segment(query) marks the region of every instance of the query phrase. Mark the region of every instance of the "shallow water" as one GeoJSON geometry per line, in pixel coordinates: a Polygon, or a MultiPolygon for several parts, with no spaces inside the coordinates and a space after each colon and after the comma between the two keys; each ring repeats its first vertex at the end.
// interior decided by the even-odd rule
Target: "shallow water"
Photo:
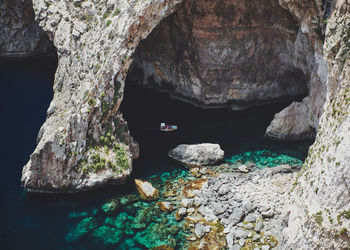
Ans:
{"type": "MultiPolygon", "coordinates": [[[[131,178],[124,186],[111,187],[79,195],[29,195],[20,188],[21,171],[35,147],[37,133],[45,119],[48,106],[52,97],[53,76],[57,63],[55,58],[39,58],[22,61],[0,61],[0,79],[1,87],[0,110],[2,116],[0,126],[2,132],[0,165],[2,180],[0,184],[2,203],[0,210],[1,217],[0,240],[2,249],[69,249],[97,249],[110,248],[110,244],[105,245],[99,241],[92,240],[88,237],[73,243],[69,240],[69,234],[83,218],[93,216],[99,225],[103,224],[106,217],[114,217],[126,210],[124,206],[112,216],[103,215],[101,206],[111,199],[136,192],[131,178]]],[[[289,104],[270,105],[241,112],[232,112],[228,110],[202,110],[181,102],[169,99],[167,95],[143,89],[132,83],[128,83],[122,107],[133,135],[140,144],[141,154],[139,159],[134,165],[133,177],[146,178],[152,175],[160,175],[165,172],[172,172],[172,179],[182,173],[182,167],[167,157],[167,151],[181,143],[191,143],[210,142],[219,143],[224,150],[228,161],[237,158],[249,161],[256,156],[265,164],[262,159],[261,150],[269,150],[269,153],[263,153],[263,157],[280,157],[281,154],[293,157],[301,161],[305,159],[309,143],[278,143],[267,140],[263,137],[266,128],[276,112],[289,104]],[[157,129],[162,121],[175,123],[180,127],[176,133],[162,133],[157,129]],[[246,152],[253,152],[248,157],[246,152]]],[[[96,234],[106,234],[106,231],[100,230],[96,234]]],[[[120,243],[112,248],[121,249],[120,243]]]]}

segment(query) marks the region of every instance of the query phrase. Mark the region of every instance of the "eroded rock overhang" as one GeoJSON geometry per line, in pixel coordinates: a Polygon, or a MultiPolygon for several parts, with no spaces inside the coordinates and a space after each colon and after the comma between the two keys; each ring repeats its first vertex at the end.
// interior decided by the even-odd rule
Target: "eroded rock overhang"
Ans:
{"type": "Polygon", "coordinates": [[[231,0],[209,1],[195,1],[189,0],[184,2],[177,12],[163,20],[147,38],[141,42],[136,51],[135,58],[129,73],[130,79],[138,82],[145,86],[158,89],[169,93],[172,97],[187,101],[204,108],[230,107],[234,110],[245,109],[253,105],[290,100],[302,96],[306,96],[308,92],[307,85],[311,77],[297,61],[306,63],[308,54],[313,54],[313,48],[303,44],[306,53],[297,54],[298,47],[301,39],[307,40],[301,32],[297,19],[287,10],[281,7],[277,1],[267,1],[249,0],[241,1],[231,0]]]}

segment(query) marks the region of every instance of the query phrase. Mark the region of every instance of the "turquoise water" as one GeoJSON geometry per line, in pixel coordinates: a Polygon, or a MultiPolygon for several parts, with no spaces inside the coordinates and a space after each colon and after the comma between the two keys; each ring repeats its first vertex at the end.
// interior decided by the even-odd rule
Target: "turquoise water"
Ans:
{"type": "Polygon", "coordinates": [[[140,144],[141,154],[139,160],[135,162],[133,176],[125,185],[106,188],[82,194],[70,195],[51,195],[27,194],[20,186],[21,171],[35,147],[37,133],[45,119],[48,106],[52,96],[53,76],[57,63],[55,58],[40,58],[18,62],[0,61],[0,81],[2,89],[0,93],[0,109],[2,116],[0,127],[2,132],[0,165],[2,177],[0,189],[2,200],[0,238],[2,249],[121,249],[144,248],[165,243],[181,246],[187,234],[181,229],[181,224],[173,220],[174,212],[168,214],[160,213],[154,202],[142,202],[136,192],[132,178],[151,178],[151,182],[161,190],[170,182],[175,184],[179,178],[187,177],[187,171],[167,157],[167,151],[181,143],[191,143],[210,142],[219,143],[225,152],[227,161],[254,162],[260,167],[295,161],[297,165],[305,159],[310,142],[298,143],[279,143],[266,140],[263,135],[274,114],[289,104],[271,105],[252,109],[242,112],[232,112],[228,110],[201,110],[187,104],[169,99],[166,95],[143,89],[128,82],[122,109],[132,134],[140,144]],[[179,125],[179,132],[167,134],[160,133],[158,128],[161,121],[170,122],[179,125]]]}

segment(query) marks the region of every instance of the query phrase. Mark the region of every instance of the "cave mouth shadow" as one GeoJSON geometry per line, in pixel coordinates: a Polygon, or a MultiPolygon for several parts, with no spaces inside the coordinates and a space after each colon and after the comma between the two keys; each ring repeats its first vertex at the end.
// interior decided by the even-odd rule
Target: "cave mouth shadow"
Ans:
{"type": "Polygon", "coordinates": [[[202,143],[206,142],[217,143],[229,154],[252,148],[256,145],[288,145],[288,143],[272,142],[264,137],[266,129],[275,115],[294,101],[300,101],[309,94],[307,84],[310,78],[303,66],[293,64],[295,60],[305,61],[306,54],[297,59],[292,47],[296,45],[298,39],[304,39],[297,22],[290,12],[280,6],[276,0],[270,1],[265,0],[266,5],[256,0],[244,0],[240,2],[232,0],[214,1],[210,5],[205,1],[184,1],[177,11],[160,22],[146,39],[141,41],[134,53],[134,60],[129,69],[125,82],[124,97],[120,109],[129,127],[131,134],[140,146],[140,157],[135,163],[134,173],[141,172],[152,164],[152,168],[165,169],[164,165],[170,165],[167,152],[179,144],[202,143]],[[171,133],[160,132],[160,122],[178,125],[179,129],[171,133]]]}
{"type": "Polygon", "coordinates": [[[127,79],[125,86],[123,102],[120,107],[121,112],[128,123],[129,130],[134,139],[139,143],[140,149],[140,155],[134,164],[133,175],[140,177],[180,168],[180,165],[173,161],[171,161],[167,155],[168,151],[180,144],[213,143],[219,144],[227,156],[248,150],[260,148],[263,145],[269,146],[273,145],[276,146],[281,145],[288,147],[289,144],[293,146],[293,143],[272,141],[264,137],[267,128],[276,113],[288,106],[291,102],[278,103],[252,107],[246,110],[234,111],[228,108],[210,109],[203,109],[182,101],[170,98],[168,94],[157,90],[143,87],[138,83],[127,79]],[[178,125],[178,130],[174,132],[164,132],[160,131],[160,122],[178,125]]]}

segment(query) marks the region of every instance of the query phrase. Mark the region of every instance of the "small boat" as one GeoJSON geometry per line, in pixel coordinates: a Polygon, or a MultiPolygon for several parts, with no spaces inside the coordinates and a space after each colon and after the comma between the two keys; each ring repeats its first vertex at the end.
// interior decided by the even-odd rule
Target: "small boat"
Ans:
{"type": "Polygon", "coordinates": [[[161,131],[169,132],[174,131],[178,129],[177,125],[172,125],[164,123],[161,123],[160,128],[161,131]]]}

